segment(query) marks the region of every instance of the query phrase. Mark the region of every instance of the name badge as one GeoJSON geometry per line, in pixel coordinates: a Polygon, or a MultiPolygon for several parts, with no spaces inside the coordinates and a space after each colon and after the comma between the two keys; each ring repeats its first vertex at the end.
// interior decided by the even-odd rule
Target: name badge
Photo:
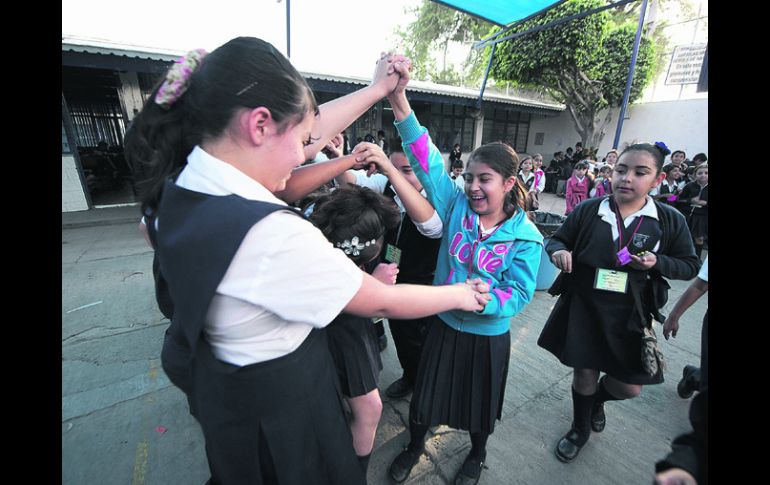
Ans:
{"type": "Polygon", "coordinates": [[[626,272],[621,271],[597,268],[594,288],[599,290],[610,291],[621,293],[626,293],[628,276],[626,272]]]}
{"type": "Polygon", "coordinates": [[[386,247],[385,260],[387,261],[399,265],[402,251],[397,247],[388,243],[386,247]]]}

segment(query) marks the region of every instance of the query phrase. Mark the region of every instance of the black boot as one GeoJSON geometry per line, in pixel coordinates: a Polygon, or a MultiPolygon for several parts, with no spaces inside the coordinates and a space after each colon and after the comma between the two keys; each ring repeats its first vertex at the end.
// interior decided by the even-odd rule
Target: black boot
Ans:
{"type": "Polygon", "coordinates": [[[677,386],[677,391],[679,396],[685,400],[693,396],[694,391],[699,389],[700,369],[692,365],[686,365],[683,370],[683,376],[677,386]]]}
{"type": "Polygon", "coordinates": [[[557,458],[563,462],[568,463],[574,460],[578,455],[581,449],[589,439],[591,431],[591,413],[594,401],[595,394],[587,396],[578,393],[572,388],[573,408],[573,413],[574,417],[571,429],[558,441],[555,453],[557,458]]]}
{"type": "Polygon", "coordinates": [[[593,404],[591,418],[591,429],[595,432],[601,432],[605,428],[606,422],[606,418],[603,405],[606,401],[621,400],[620,398],[616,397],[608,392],[604,383],[607,376],[605,374],[599,381],[593,404]]]}

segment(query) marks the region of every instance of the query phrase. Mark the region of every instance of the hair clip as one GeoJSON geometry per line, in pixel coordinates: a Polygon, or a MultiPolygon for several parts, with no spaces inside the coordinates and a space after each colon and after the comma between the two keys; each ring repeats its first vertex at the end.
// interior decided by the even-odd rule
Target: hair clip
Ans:
{"type": "Polygon", "coordinates": [[[184,56],[178,59],[171,67],[167,73],[163,83],[156,93],[154,99],[155,103],[164,108],[168,108],[182,96],[188,88],[191,75],[196,71],[201,64],[207,53],[204,49],[197,49],[189,52],[184,56]]]}
{"type": "Polygon", "coordinates": [[[364,243],[359,243],[359,239],[356,235],[350,240],[345,240],[342,242],[337,242],[335,246],[342,249],[348,255],[358,256],[363,249],[368,246],[376,244],[376,239],[373,239],[364,243]]]}
{"type": "Polygon", "coordinates": [[[654,145],[662,150],[666,155],[672,152],[670,150],[664,142],[658,141],[654,143],[654,145]]]}

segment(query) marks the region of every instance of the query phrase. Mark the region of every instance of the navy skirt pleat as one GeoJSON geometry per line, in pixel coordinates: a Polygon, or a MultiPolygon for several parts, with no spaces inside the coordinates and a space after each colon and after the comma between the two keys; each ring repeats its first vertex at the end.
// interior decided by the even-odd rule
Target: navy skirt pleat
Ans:
{"type": "Polygon", "coordinates": [[[433,426],[444,424],[453,428],[476,432],[493,433],[496,420],[501,419],[510,355],[510,331],[494,336],[486,336],[457,331],[445,324],[437,315],[433,320],[427,333],[417,374],[410,410],[411,419],[418,423],[433,426]]]}

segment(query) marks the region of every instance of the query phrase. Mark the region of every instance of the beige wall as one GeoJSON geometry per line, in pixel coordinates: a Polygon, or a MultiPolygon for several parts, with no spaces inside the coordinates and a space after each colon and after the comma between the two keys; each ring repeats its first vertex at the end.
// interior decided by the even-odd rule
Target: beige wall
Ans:
{"type": "MultiPolygon", "coordinates": [[[[627,109],[618,148],[622,149],[630,143],[663,141],[672,150],[684,150],[689,158],[699,152],[708,153],[708,98],[637,104],[627,109]]],[[[542,153],[547,164],[555,151],[565,151],[567,147],[573,147],[580,138],[575,129],[568,112],[564,111],[560,116],[552,118],[532,118],[528,148],[528,153],[542,153]],[[545,133],[543,146],[534,145],[535,135],[538,131],[545,133]]],[[[603,139],[599,146],[598,157],[599,161],[611,149],[615,134],[619,109],[614,109],[603,139]]]]}

